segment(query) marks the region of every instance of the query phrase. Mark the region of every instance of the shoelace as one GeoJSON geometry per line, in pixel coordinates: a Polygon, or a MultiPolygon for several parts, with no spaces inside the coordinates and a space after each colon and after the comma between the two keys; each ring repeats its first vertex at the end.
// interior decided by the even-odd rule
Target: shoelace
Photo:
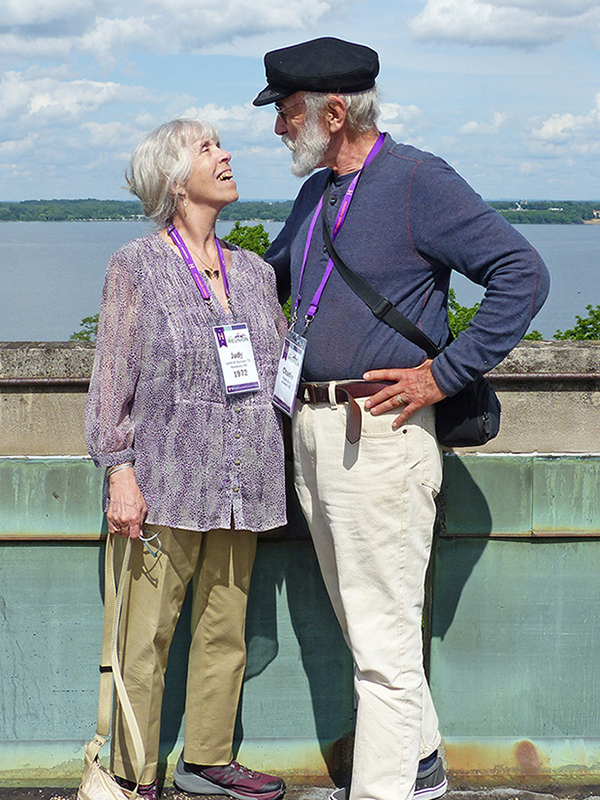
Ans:
{"type": "Polygon", "coordinates": [[[233,760],[230,765],[243,776],[251,778],[256,778],[260,776],[257,772],[247,768],[238,762],[233,760]]]}

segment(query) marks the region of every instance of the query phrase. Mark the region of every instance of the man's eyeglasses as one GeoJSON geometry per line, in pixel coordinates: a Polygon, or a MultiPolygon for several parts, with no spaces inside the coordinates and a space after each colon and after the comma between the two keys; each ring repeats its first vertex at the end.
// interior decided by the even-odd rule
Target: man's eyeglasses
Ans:
{"type": "Polygon", "coordinates": [[[296,103],[291,105],[284,108],[275,107],[277,115],[285,125],[287,123],[289,111],[295,107],[300,105],[305,102],[302,100],[296,103]]]}

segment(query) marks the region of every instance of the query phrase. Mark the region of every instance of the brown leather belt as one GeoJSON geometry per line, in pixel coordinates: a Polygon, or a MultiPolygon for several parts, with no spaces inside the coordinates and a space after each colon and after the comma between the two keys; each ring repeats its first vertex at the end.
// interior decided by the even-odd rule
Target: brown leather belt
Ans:
{"type": "MultiPolygon", "coordinates": [[[[359,441],[361,435],[362,417],[360,406],[356,402],[355,398],[370,397],[393,383],[391,382],[379,382],[356,381],[335,385],[335,398],[337,402],[348,402],[348,411],[346,425],[346,437],[349,443],[354,444],[359,441]]],[[[306,404],[329,403],[329,383],[301,383],[299,388],[298,395],[299,401],[306,404]]]]}

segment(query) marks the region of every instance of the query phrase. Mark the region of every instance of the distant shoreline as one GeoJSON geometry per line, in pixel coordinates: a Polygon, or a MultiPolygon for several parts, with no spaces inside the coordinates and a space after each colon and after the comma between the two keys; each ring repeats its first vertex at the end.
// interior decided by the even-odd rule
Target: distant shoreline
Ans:
{"type": "MultiPolygon", "coordinates": [[[[142,221],[146,219],[140,202],[136,200],[126,201],[100,200],[89,198],[78,200],[43,200],[12,202],[0,202],[0,221],[12,222],[23,221],[35,222],[84,221],[142,221]]],[[[600,224],[600,201],[570,201],[562,200],[522,201],[487,201],[490,206],[498,211],[512,224],[600,224]]],[[[231,221],[251,225],[273,222],[285,222],[292,209],[293,201],[238,201],[224,208],[218,218],[221,222],[231,221]]]]}
{"type": "MultiPolygon", "coordinates": [[[[143,216],[130,218],[122,217],[118,217],[54,219],[40,219],[36,220],[26,219],[8,220],[4,219],[0,219],[0,224],[4,223],[31,222],[62,222],[66,223],[75,222],[85,222],[89,223],[102,222],[152,222],[147,218],[143,216]]],[[[560,221],[544,222],[531,219],[510,223],[517,225],[543,225],[547,226],[558,225],[570,226],[575,225],[600,225],[600,219],[582,220],[576,222],[566,221],[562,222],[560,221]]],[[[265,223],[284,223],[286,220],[271,219],[267,218],[253,219],[224,219],[219,217],[218,222],[239,222],[244,225],[257,225],[265,223]]]]}

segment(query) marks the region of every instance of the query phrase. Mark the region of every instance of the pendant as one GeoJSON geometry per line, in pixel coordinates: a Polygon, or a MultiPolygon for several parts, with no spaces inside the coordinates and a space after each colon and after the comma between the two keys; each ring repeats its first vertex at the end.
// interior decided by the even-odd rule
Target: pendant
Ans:
{"type": "Polygon", "coordinates": [[[212,270],[207,268],[203,270],[209,280],[213,279],[218,279],[219,277],[219,270],[217,269],[212,270]]]}

